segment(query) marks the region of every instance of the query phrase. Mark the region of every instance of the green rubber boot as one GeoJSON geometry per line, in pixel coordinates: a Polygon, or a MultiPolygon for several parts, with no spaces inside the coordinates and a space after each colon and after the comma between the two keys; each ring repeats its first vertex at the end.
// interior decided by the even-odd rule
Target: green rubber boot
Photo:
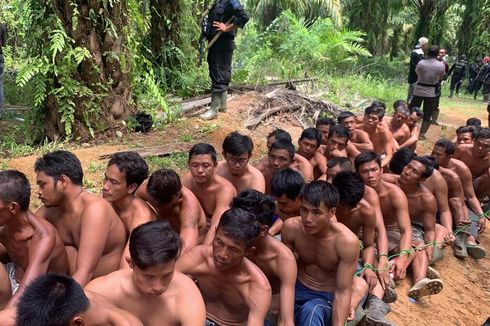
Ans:
{"type": "Polygon", "coordinates": [[[224,93],[212,93],[212,97],[210,106],[208,110],[199,116],[201,119],[206,120],[210,120],[216,118],[218,113],[218,110],[221,105],[221,101],[222,95],[224,93]]]}
{"type": "Polygon", "coordinates": [[[228,95],[226,91],[222,93],[221,98],[221,104],[219,110],[219,112],[227,112],[227,101],[228,95]]]}

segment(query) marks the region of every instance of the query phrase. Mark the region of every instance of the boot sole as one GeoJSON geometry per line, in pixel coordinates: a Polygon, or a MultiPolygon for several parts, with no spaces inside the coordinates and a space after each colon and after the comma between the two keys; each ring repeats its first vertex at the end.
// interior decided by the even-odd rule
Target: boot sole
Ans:
{"type": "Polygon", "coordinates": [[[420,287],[415,289],[413,288],[409,291],[408,295],[409,297],[417,300],[418,299],[425,296],[437,294],[441,292],[443,288],[443,284],[441,280],[431,280],[427,282],[427,283],[420,287]]]}
{"type": "Polygon", "coordinates": [[[476,246],[467,246],[467,251],[469,256],[477,260],[482,259],[486,257],[486,252],[483,248],[478,245],[476,246]]]}

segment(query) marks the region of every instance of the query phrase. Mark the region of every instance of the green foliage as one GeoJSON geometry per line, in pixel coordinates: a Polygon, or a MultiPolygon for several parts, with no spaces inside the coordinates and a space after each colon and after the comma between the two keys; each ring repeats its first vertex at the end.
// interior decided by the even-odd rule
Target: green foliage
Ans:
{"type": "Polygon", "coordinates": [[[172,155],[161,157],[153,157],[145,158],[149,166],[150,172],[151,173],[158,169],[163,168],[173,169],[180,173],[184,172],[187,166],[188,154],[183,152],[182,153],[170,154],[172,155]]]}

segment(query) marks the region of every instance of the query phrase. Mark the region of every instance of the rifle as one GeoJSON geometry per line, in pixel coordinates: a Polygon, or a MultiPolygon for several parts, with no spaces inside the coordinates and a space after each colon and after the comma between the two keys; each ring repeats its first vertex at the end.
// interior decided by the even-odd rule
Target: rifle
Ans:
{"type": "Polygon", "coordinates": [[[199,67],[201,67],[206,49],[205,50],[205,46],[206,36],[209,31],[210,26],[209,25],[208,19],[209,7],[209,0],[204,0],[203,9],[203,14],[201,22],[201,34],[199,40],[199,67]]]}

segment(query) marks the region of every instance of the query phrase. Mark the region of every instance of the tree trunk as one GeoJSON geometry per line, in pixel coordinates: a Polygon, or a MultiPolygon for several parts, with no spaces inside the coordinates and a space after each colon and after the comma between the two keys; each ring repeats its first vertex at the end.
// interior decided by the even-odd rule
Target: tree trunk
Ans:
{"type": "Polygon", "coordinates": [[[151,40],[151,48],[154,59],[157,65],[161,66],[173,67],[181,64],[179,59],[172,50],[180,44],[181,20],[180,14],[181,10],[180,0],[150,0],[151,26],[150,36],[151,40]]]}
{"type": "MultiPolygon", "coordinates": [[[[123,29],[127,24],[127,7],[126,0],[116,0],[112,1],[100,0],[58,0],[53,2],[53,7],[56,14],[60,19],[68,36],[74,40],[74,47],[85,47],[90,53],[91,57],[84,59],[77,69],[77,73],[72,78],[92,91],[94,96],[78,96],[74,95],[72,99],[75,103],[73,130],[74,136],[88,137],[91,129],[95,131],[109,126],[117,120],[123,119],[133,112],[133,108],[128,104],[131,97],[129,81],[129,59],[127,50],[123,45],[126,39],[123,29]],[[78,21],[77,25],[72,21],[75,7],[79,11],[75,15],[78,21]]],[[[67,136],[64,125],[60,120],[59,103],[49,94],[46,101],[47,109],[44,125],[46,134],[52,140],[67,136]]],[[[55,85],[61,76],[52,76],[55,80],[55,85]]]]}
{"type": "MultiPolygon", "coordinates": [[[[426,0],[424,1],[418,1],[418,5],[416,5],[419,12],[419,20],[416,26],[415,31],[414,38],[415,38],[413,43],[416,44],[419,38],[425,36],[423,37],[428,37],[430,31],[431,21],[433,14],[435,9],[433,0],[426,0]]],[[[433,44],[433,40],[429,40],[429,44],[433,44]]]]}

